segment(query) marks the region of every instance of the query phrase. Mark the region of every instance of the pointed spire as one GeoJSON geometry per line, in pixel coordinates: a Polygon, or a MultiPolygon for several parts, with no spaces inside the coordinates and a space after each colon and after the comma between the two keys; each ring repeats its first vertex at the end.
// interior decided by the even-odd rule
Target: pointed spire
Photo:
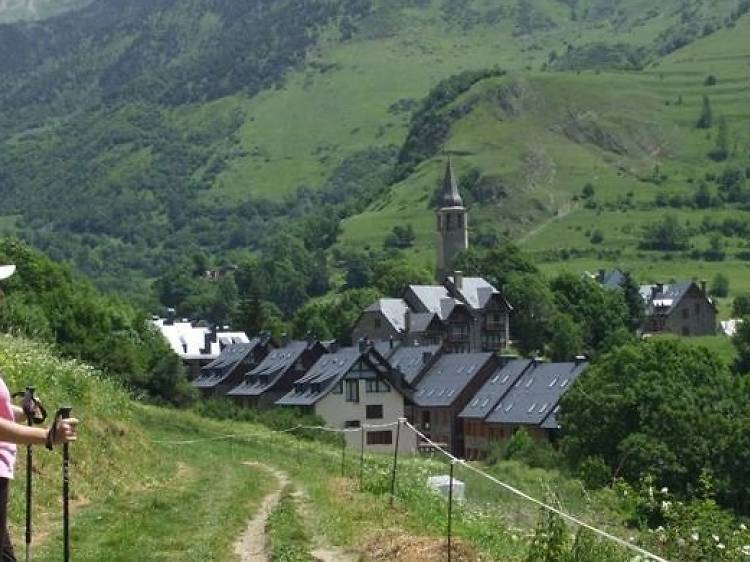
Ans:
{"type": "Polygon", "coordinates": [[[463,202],[458,190],[458,186],[453,168],[451,159],[449,157],[443,182],[441,201],[444,207],[463,207],[463,202]]]}

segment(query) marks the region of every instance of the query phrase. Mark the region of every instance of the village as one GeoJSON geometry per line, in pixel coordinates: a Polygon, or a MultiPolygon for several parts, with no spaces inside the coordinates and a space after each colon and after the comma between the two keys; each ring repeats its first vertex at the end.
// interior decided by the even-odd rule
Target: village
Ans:
{"type": "MultiPolygon", "coordinates": [[[[362,311],[351,331],[351,346],[334,341],[319,341],[314,334],[296,342],[285,336],[275,341],[268,332],[249,337],[244,333],[175,318],[173,311],[165,318],[154,318],[154,323],[187,367],[191,380],[203,397],[223,397],[250,409],[292,408],[321,417],[329,427],[339,429],[361,428],[366,434],[363,445],[369,452],[392,452],[395,430],[379,428],[404,419],[419,429],[426,438],[462,458],[482,460],[493,446],[507,441],[522,428],[536,440],[554,442],[562,429],[558,420],[561,399],[590,364],[584,355],[571,361],[553,362],[540,357],[523,358],[513,354],[512,304],[486,279],[451,270],[456,256],[469,247],[468,218],[450,161],[441,188],[437,220],[437,278],[440,282],[433,285],[407,285],[401,298],[381,298],[362,311]]],[[[704,282],[684,281],[667,284],[658,283],[639,287],[644,309],[641,338],[665,333],[683,337],[717,334],[717,310],[704,282]]],[[[589,275],[607,290],[621,290],[626,278],[621,270],[602,271],[589,275]]],[[[412,432],[398,442],[399,450],[406,453],[429,452],[432,446],[412,432]]],[[[346,433],[348,446],[360,448],[360,435],[346,433]]],[[[721,329],[736,330],[736,320],[721,329]]]]}

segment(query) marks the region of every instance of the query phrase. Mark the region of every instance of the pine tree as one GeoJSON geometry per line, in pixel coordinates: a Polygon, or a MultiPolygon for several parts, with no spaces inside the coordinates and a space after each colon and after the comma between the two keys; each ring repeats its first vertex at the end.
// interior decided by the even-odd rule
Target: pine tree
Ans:
{"type": "Polygon", "coordinates": [[[708,96],[704,95],[703,98],[703,106],[701,115],[696,125],[697,128],[702,129],[710,129],[713,125],[713,118],[711,105],[710,100],[708,96]]]}
{"type": "Polygon", "coordinates": [[[253,284],[245,295],[241,298],[236,317],[236,327],[251,337],[259,334],[265,328],[266,320],[265,313],[261,297],[260,290],[253,284]]]}

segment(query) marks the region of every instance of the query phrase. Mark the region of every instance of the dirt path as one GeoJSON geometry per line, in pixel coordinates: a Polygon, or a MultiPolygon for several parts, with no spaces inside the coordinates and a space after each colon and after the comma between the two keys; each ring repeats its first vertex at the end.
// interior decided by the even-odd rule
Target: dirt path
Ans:
{"type": "Polygon", "coordinates": [[[331,546],[327,542],[319,533],[315,532],[315,525],[313,512],[310,499],[306,492],[299,489],[292,494],[298,514],[299,514],[305,525],[312,532],[312,547],[310,553],[313,559],[319,562],[359,562],[360,556],[356,553],[347,551],[341,548],[331,546]]]}
{"type": "Polygon", "coordinates": [[[266,552],[266,521],[274,509],[279,503],[283,489],[291,482],[286,473],[264,464],[251,462],[245,462],[244,464],[250,467],[259,468],[271,474],[277,481],[277,485],[274,490],[265,497],[259,510],[249,522],[245,531],[235,544],[234,549],[242,562],[269,562],[266,552]]]}

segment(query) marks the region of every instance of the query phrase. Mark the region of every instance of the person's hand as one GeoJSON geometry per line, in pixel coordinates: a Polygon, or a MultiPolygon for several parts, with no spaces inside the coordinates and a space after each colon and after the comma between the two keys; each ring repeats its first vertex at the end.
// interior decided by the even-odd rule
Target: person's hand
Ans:
{"type": "Polygon", "coordinates": [[[76,441],[77,437],[77,425],[79,422],[75,417],[58,420],[56,429],[54,432],[54,438],[53,445],[69,443],[76,441]]]}

